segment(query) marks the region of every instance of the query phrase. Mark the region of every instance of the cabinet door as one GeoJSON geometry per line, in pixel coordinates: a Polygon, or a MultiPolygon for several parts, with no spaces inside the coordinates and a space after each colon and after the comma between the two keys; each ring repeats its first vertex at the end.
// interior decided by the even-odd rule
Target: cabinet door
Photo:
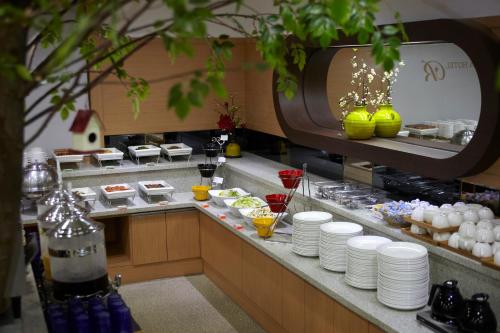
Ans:
{"type": "Polygon", "coordinates": [[[305,281],[300,278],[283,267],[282,272],[283,294],[282,300],[283,322],[282,326],[287,332],[294,333],[304,333],[305,331],[304,325],[305,297],[305,281]]]}
{"type": "Polygon", "coordinates": [[[334,329],[335,333],[369,333],[369,322],[359,316],[345,307],[338,303],[335,303],[334,314],[334,329]]]}
{"type": "Polygon", "coordinates": [[[199,213],[196,211],[184,211],[182,212],[166,213],[166,224],[167,246],[168,261],[172,261],[193,258],[200,258],[199,220],[199,213]]]}
{"type": "Polygon", "coordinates": [[[282,324],[282,279],[281,281],[282,270],[281,266],[272,259],[259,251],[249,244],[243,243],[243,270],[242,281],[243,291],[247,297],[251,300],[278,323],[282,324]]]}
{"type": "Polygon", "coordinates": [[[166,245],[167,239],[167,233],[164,213],[158,213],[160,214],[138,215],[133,215],[129,217],[129,223],[131,254],[131,260],[133,265],[137,265],[161,262],[167,261],[167,249],[166,245]]]}
{"type": "Polygon", "coordinates": [[[384,331],[377,326],[374,326],[376,325],[370,323],[369,326],[369,331],[367,332],[372,333],[384,333],[384,331]]]}
{"type": "Polygon", "coordinates": [[[305,291],[305,332],[310,333],[330,333],[334,332],[334,306],[335,302],[328,296],[309,284],[306,284],[305,291]]]}
{"type": "Polygon", "coordinates": [[[201,235],[201,253],[203,260],[219,273],[236,288],[241,289],[242,275],[242,241],[237,237],[206,215],[200,213],[201,235]]]}

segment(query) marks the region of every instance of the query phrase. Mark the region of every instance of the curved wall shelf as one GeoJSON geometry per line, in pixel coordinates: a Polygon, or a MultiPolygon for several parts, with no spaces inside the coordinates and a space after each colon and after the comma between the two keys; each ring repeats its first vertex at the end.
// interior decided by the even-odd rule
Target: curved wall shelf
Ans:
{"type": "Polygon", "coordinates": [[[499,65],[499,43],[488,31],[468,21],[446,20],[426,21],[406,23],[405,28],[411,43],[447,42],[455,44],[465,52],[476,69],[480,84],[481,94],[481,111],[475,135],[466,147],[437,144],[430,142],[418,145],[409,138],[388,139],[376,138],[364,141],[349,140],[345,136],[340,123],[330,111],[327,95],[327,78],[329,66],[339,47],[357,45],[356,39],[352,37],[341,38],[330,46],[338,46],[324,50],[309,44],[307,48],[308,61],[302,73],[290,60],[289,69],[299,78],[297,94],[292,100],[288,100],[284,95],[276,90],[277,74],[273,75],[273,90],[274,104],[279,122],[285,134],[292,142],[333,153],[365,159],[377,163],[413,172],[425,176],[446,179],[475,174],[484,170],[500,157],[500,93],[495,89],[497,69],[499,65]]]}

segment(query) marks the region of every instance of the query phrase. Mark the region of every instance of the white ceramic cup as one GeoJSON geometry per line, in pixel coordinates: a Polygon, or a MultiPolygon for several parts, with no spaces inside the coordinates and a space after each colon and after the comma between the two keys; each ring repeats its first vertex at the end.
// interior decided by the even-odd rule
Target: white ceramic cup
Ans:
{"type": "Polygon", "coordinates": [[[478,214],[480,219],[485,219],[490,220],[495,218],[493,211],[490,208],[486,207],[482,207],[482,208],[478,210],[478,214]]]}
{"type": "Polygon", "coordinates": [[[453,205],[453,207],[457,207],[464,206],[465,208],[466,204],[463,202],[459,201],[457,203],[456,201],[453,205]]]}
{"type": "Polygon", "coordinates": [[[443,203],[440,207],[440,209],[447,208],[453,208],[453,205],[448,203],[444,204],[443,203]]]}
{"type": "Polygon", "coordinates": [[[448,244],[450,247],[458,249],[459,248],[459,244],[460,236],[458,232],[455,232],[450,236],[448,240],[448,244]]]}
{"type": "Polygon", "coordinates": [[[479,243],[475,243],[472,250],[472,254],[477,257],[483,258],[487,257],[491,257],[493,255],[491,246],[487,243],[483,243],[477,242],[479,243]]]}
{"type": "Polygon", "coordinates": [[[477,229],[476,232],[476,241],[482,243],[493,243],[494,241],[494,235],[492,230],[484,229],[477,229]]]}
{"type": "Polygon", "coordinates": [[[497,241],[493,243],[492,246],[492,252],[495,254],[500,251],[500,242],[498,241],[497,241]]]}
{"type": "Polygon", "coordinates": [[[459,233],[461,237],[475,238],[476,232],[476,227],[474,223],[469,221],[465,221],[467,222],[462,223],[459,228],[459,233]]]}
{"type": "Polygon", "coordinates": [[[441,233],[435,232],[433,235],[433,240],[436,241],[445,241],[449,240],[449,239],[451,235],[449,232],[441,233]]]}
{"type": "Polygon", "coordinates": [[[493,229],[493,225],[490,220],[484,219],[485,220],[480,220],[476,225],[477,229],[487,229],[492,231],[493,229]]]}
{"type": "Polygon", "coordinates": [[[463,214],[460,212],[453,212],[448,214],[448,221],[451,227],[452,226],[460,226],[464,221],[463,214]]]}
{"type": "Polygon", "coordinates": [[[464,220],[466,221],[470,221],[476,223],[480,220],[477,211],[469,209],[464,212],[464,220]]]}
{"type": "Polygon", "coordinates": [[[448,221],[447,215],[443,213],[442,213],[434,215],[432,221],[432,226],[433,226],[437,228],[446,228],[450,226],[450,225],[448,221]]]}
{"type": "Polygon", "coordinates": [[[412,224],[410,228],[410,232],[414,234],[416,234],[423,235],[427,233],[426,229],[414,224],[412,224]]]}
{"type": "Polygon", "coordinates": [[[495,254],[494,258],[494,262],[495,264],[500,266],[500,251],[497,251],[495,254]]]}
{"type": "Polygon", "coordinates": [[[468,237],[464,237],[460,236],[459,243],[459,248],[468,251],[472,251],[473,247],[474,246],[476,242],[474,238],[468,237]]]}
{"type": "Polygon", "coordinates": [[[500,241],[500,225],[498,225],[493,228],[494,238],[495,236],[495,241],[500,241]]]}
{"type": "Polygon", "coordinates": [[[430,206],[424,210],[424,221],[427,223],[431,224],[434,216],[435,215],[439,213],[440,213],[439,208],[436,206],[430,206]]]}
{"type": "Polygon", "coordinates": [[[424,221],[424,208],[420,207],[416,207],[412,212],[411,217],[412,220],[422,222],[424,221]]]}

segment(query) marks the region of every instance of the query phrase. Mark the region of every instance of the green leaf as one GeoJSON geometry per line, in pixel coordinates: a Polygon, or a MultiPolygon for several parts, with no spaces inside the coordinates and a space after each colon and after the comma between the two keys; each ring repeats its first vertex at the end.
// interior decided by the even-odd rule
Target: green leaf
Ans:
{"type": "Polygon", "coordinates": [[[384,26],[383,30],[382,30],[384,34],[390,36],[395,35],[400,31],[395,26],[391,25],[388,25],[384,26]]]}
{"type": "Polygon", "coordinates": [[[341,24],[345,23],[349,18],[350,1],[348,0],[334,0],[331,6],[332,14],[332,18],[337,22],[341,24]]]}
{"type": "Polygon", "coordinates": [[[15,67],[17,73],[23,80],[28,81],[32,81],[32,76],[30,72],[26,66],[19,64],[18,63],[15,67]]]}

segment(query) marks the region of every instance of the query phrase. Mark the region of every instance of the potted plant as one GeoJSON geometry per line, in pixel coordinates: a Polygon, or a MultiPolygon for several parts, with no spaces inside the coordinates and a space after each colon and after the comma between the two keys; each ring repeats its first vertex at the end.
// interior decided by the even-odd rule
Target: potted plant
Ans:
{"type": "Polygon", "coordinates": [[[219,119],[217,123],[219,129],[229,136],[229,142],[226,148],[225,155],[230,158],[241,157],[241,150],[239,145],[236,140],[236,129],[245,127],[243,121],[238,114],[241,109],[240,106],[235,104],[235,100],[233,96],[230,96],[230,100],[223,102],[217,102],[217,106],[215,110],[219,115],[219,119]]]}
{"type": "MultiPolygon", "coordinates": [[[[375,78],[376,74],[375,70],[367,65],[363,58],[358,58],[355,54],[351,59],[352,70],[353,68],[351,85],[355,88],[339,99],[339,105],[342,111],[342,123],[346,134],[349,139],[361,140],[370,139],[373,135],[375,128],[375,124],[371,114],[367,110],[367,104],[371,101],[370,98],[371,95],[369,86],[375,78]]],[[[353,49],[355,53],[358,49],[353,49]]]]}
{"type": "Polygon", "coordinates": [[[397,136],[397,135],[400,130],[402,122],[400,115],[393,109],[392,102],[392,90],[399,74],[400,68],[406,64],[402,61],[392,70],[383,72],[380,76],[381,77],[380,82],[383,89],[375,91],[375,100],[373,104],[377,105],[377,110],[372,117],[376,124],[375,129],[375,135],[379,137],[389,138],[397,136]]]}

